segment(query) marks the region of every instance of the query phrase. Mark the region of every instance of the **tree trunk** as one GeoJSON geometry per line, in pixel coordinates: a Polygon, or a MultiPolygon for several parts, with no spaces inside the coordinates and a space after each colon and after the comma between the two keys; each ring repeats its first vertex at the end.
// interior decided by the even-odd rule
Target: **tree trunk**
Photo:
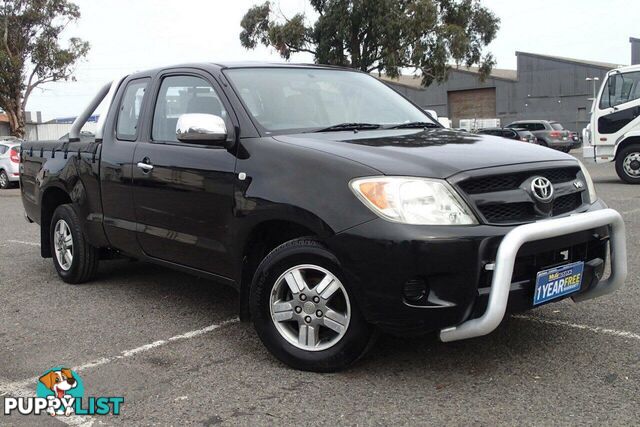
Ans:
{"type": "Polygon", "coordinates": [[[21,104],[21,99],[13,99],[5,107],[5,111],[8,117],[11,135],[21,139],[25,136],[26,132],[25,125],[25,115],[22,109],[21,104]]]}

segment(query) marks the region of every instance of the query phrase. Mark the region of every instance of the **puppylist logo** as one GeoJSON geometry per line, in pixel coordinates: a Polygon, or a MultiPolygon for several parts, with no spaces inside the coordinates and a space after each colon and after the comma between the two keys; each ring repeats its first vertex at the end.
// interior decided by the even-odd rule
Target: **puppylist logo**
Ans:
{"type": "Polygon", "coordinates": [[[36,397],[4,397],[4,415],[10,415],[16,412],[23,415],[33,414],[38,415],[44,412],[52,416],[93,415],[105,415],[110,414],[119,415],[124,401],[124,397],[98,397],[90,396],[85,399],[83,381],[77,373],[61,366],[49,370],[39,377],[36,390],[36,397]]]}

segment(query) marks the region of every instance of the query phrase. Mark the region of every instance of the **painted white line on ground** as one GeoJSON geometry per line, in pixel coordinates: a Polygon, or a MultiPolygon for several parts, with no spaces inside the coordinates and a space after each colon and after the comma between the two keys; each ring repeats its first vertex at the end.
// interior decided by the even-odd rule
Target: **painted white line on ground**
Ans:
{"type": "Polygon", "coordinates": [[[40,244],[38,243],[25,241],[15,240],[6,240],[6,242],[13,243],[17,243],[32,246],[38,246],[39,248],[40,244]]]}
{"type": "MultiPolygon", "coordinates": [[[[219,323],[171,337],[165,340],[160,340],[131,349],[122,351],[120,354],[102,358],[87,362],[72,368],[73,371],[79,372],[126,358],[166,345],[172,342],[191,339],[213,331],[229,324],[238,322],[239,318],[230,318],[219,323]]],[[[40,377],[33,377],[19,381],[0,384],[0,396],[23,397],[33,397],[35,394],[35,387],[40,377]]],[[[57,416],[55,419],[69,425],[90,427],[95,419],[84,416],[77,416],[63,417],[57,416]]]]}
{"type": "Polygon", "coordinates": [[[543,319],[538,317],[523,315],[513,315],[514,318],[557,326],[563,326],[581,330],[623,338],[636,340],[640,341],[640,334],[626,331],[579,324],[569,322],[560,320],[543,319]]]}

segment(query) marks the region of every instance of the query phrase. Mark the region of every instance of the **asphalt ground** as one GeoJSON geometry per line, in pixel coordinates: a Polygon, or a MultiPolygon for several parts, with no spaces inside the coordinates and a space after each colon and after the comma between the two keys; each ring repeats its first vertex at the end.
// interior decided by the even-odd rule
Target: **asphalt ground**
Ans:
{"type": "Polygon", "coordinates": [[[579,304],[566,300],[508,318],[491,336],[445,344],[430,336],[409,338],[382,336],[364,359],[344,372],[332,374],[304,373],[287,368],[271,356],[261,344],[251,325],[236,321],[237,295],[225,286],[148,264],[123,260],[102,262],[98,279],[85,285],[68,285],[59,280],[50,259],[39,258],[39,226],[24,222],[19,190],[0,190],[0,396],[34,396],[37,376],[53,366],[64,365],[74,368],[83,379],[87,396],[124,396],[121,416],[68,417],[0,415],[0,424],[32,425],[40,424],[231,425],[427,425],[627,425],[640,423],[640,250],[640,188],[620,183],[611,164],[589,166],[600,197],[623,214],[626,223],[630,273],[625,288],[615,294],[579,304]]]}

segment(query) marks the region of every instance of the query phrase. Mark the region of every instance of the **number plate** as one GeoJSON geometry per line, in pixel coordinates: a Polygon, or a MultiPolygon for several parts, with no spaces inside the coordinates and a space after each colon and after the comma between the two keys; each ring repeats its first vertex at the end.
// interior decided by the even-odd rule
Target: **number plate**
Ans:
{"type": "Polygon", "coordinates": [[[538,305],[543,303],[575,292],[580,290],[584,268],[584,262],[577,262],[542,271],[537,274],[533,304],[538,305]]]}

